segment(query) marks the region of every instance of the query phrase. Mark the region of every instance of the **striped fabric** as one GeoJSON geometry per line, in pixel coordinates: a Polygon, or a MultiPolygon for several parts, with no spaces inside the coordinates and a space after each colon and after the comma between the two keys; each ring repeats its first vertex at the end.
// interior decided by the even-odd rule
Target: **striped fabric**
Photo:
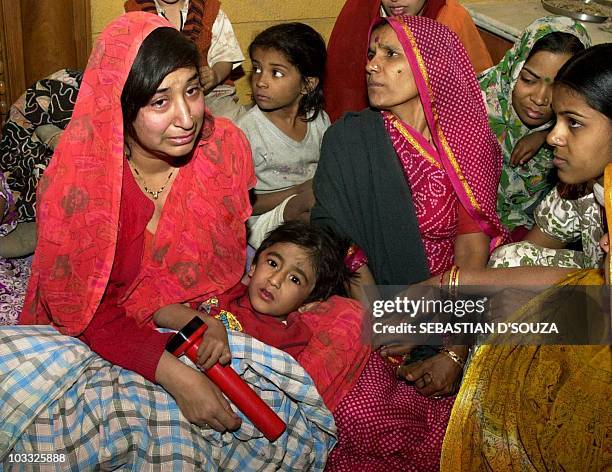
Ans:
{"type": "Polygon", "coordinates": [[[243,416],[243,426],[236,432],[221,434],[209,428],[201,428],[191,424],[183,417],[173,398],[162,389],[134,373],[115,366],[100,358],[76,338],[60,335],[52,327],[34,326],[16,326],[0,328],[0,470],[155,470],[187,471],[192,470],[251,471],[276,470],[323,470],[329,451],[335,442],[335,424],[308,374],[289,355],[241,333],[228,332],[233,359],[231,364],[288,425],[287,432],[272,444],[243,416]],[[65,463],[10,463],[11,454],[65,454],[65,463]]]}
{"type": "MultiPolygon", "coordinates": [[[[188,4],[188,9],[186,18],[181,15],[181,32],[196,44],[200,55],[201,65],[207,65],[207,56],[212,40],[212,27],[220,9],[220,0],[190,0],[188,4]]],[[[155,0],[128,0],[124,2],[124,8],[125,12],[142,11],[157,15],[158,11],[155,0]]],[[[162,16],[167,19],[166,15],[162,12],[162,16]]]]}

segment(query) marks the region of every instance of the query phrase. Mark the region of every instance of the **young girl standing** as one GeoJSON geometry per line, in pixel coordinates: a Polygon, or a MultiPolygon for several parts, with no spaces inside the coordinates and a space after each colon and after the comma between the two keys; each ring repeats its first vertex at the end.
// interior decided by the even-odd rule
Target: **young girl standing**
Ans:
{"type": "Polygon", "coordinates": [[[234,84],[229,75],[245,61],[229,18],[221,8],[221,0],[126,0],[124,6],[125,12],[142,11],[152,13],[167,19],[172,25],[195,43],[200,54],[200,78],[205,94],[206,106],[214,116],[224,116],[234,121],[245,112],[245,107],[239,103],[234,84]]]}
{"type": "Polygon", "coordinates": [[[313,204],[312,179],[318,163],[322,137],[329,124],[329,118],[323,110],[323,74],[326,57],[325,43],[320,35],[312,28],[302,23],[288,23],[270,27],[259,34],[248,48],[253,67],[251,83],[255,106],[236,122],[250,141],[257,179],[253,209],[254,216],[248,222],[250,244],[257,248],[268,232],[286,221],[297,220],[308,221],[313,204]]]}

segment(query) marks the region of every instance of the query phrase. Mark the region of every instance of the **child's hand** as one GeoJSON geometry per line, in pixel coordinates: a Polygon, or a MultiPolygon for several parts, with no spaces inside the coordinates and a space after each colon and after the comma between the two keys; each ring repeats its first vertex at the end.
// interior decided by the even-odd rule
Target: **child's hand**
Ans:
{"type": "Polygon", "coordinates": [[[228,342],[227,332],[223,323],[215,318],[208,316],[202,316],[203,321],[207,324],[207,329],[203,336],[203,338],[198,350],[196,364],[200,369],[204,371],[208,369],[218,362],[223,365],[228,364],[231,359],[231,355],[228,342]]]}
{"type": "Polygon", "coordinates": [[[510,165],[513,167],[524,164],[530,160],[542,146],[545,142],[548,131],[539,131],[525,136],[517,142],[512,152],[510,160],[510,165]]]}
{"type": "Polygon", "coordinates": [[[602,250],[607,254],[610,252],[609,244],[610,240],[609,237],[609,233],[605,233],[601,238],[599,242],[599,244],[602,250]]]}
{"type": "Polygon", "coordinates": [[[284,210],[283,217],[285,221],[293,221],[297,220],[307,222],[310,220],[310,212],[315,203],[314,193],[311,187],[299,193],[298,193],[290,200],[287,203],[284,210]]]}
{"type": "Polygon", "coordinates": [[[208,66],[204,66],[200,68],[200,80],[205,93],[206,93],[213,89],[219,82],[217,75],[214,69],[208,66]]]}
{"type": "Polygon", "coordinates": [[[313,179],[310,179],[294,187],[293,188],[296,194],[305,192],[312,191],[313,187],[313,179]]]}

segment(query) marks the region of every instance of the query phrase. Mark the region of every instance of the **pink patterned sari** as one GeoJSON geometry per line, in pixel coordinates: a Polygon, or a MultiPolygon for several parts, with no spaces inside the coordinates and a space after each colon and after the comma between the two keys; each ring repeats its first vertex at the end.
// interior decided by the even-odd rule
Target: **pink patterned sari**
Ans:
{"type": "Polygon", "coordinates": [[[429,271],[432,276],[437,275],[449,269],[452,264],[454,256],[454,242],[457,236],[458,222],[458,199],[451,182],[441,162],[438,154],[433,146],[407,124],[403,122],[391,113],[383,112],[385,128],[390,137],[400,162],[406,180],[411,190],[415,212],[423,245],[427,259],[429,271]],[[410,135],[410,140],[405,137],[410,135]]]}
{"type": "MultiPolygon", "coordinates": [[[[417,206],[417,200],[429,202],[425,224],[433,218],[452,216],[449,208],[458,201],[485,234],[491,238],[490,251],[508,240],[508,232],[502,225],[496,213],[496,190],[501,172],[502,158],[498,143],[488,124],[486,108],[476,79],[464,49],[456,36],[448,30],[420,17],[396,17],[388,19],[388,23],[395,31],[407,57],[416,83],[428,126],[432,134],[432,145],[418,132],[392,115],[385,114],[386,126],[403,167],[417,206]],[[412,158],[427,162],[430,168],[426,171],[436,174],[431,178],[414,164],[407,165],[412,158]],[[432,207],[430,199],[441,200],[439,193],[443,190],[436,186],[443,186],[451,201],[444,205],[440,202],[432,207]],[[426,178],[431,181],[427,187],[418,184],[419,178],[426,178]],[[444,215],[436,215],[435,211],[444,211],[444,215]]],[[[436,249],[426,241],[426,251],[436,249]]],[[[456,211],[454,220],[450,219],[446,222],[456,226],[456,211]]]]}
{"type": "MultiPolygon", "coordinates": [[[[491,238],[490,250],[505,242],[508,235],[495,213],[496,194],[502,161],[499,146],[488,126],[485,106],[472,68],[463,47],[456,36],[443,26],[429,19],[420,17],[397,17],[386,19],[398,36],[411,66],[432,138],[432,145],[418,132],[389,113],[383,112],[385,126],[401,164],[410,189],[431,275],[447,270],[453,262],[454,243],[458,233],[458,216],[460,205],[481,230],[491,238]]],[[[334,413],[340,441],[329,457],[326,471],[438,471],[441,447],[455,397],[435,399],[422,396],[409,384],[395,377],[395,368],[385,361],[377,352],[373,352],[357,384],[340,404],[334,413]]]]}

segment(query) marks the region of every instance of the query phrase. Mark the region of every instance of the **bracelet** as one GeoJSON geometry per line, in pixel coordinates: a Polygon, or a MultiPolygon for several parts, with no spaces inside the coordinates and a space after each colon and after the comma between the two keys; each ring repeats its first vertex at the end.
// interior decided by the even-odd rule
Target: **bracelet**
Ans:
{"type": "Polygon", "coordinates": [[[459,281],[460,269],[458,266],[457,269],[455,273],[455,277],[453,282],[454,290],[454,297],[457,297],[459,289],[460,283],[459,281]]]}
{"type": "Polygon", "coordinates": [[[457,290],[459,283],[459,267],[453,265],[450,270],[448,286],[448,290],[450,295],[455,299],[457,295],[457,290]]]}
{"type": "Polygon", "coordinates": [[[444,284],[443,283],[444,278],[445,274],[445,271],[442,271],[440,275],[439,284],[439,289],[442,290],[444,284]]]}
{"type": "Polygon", "coordinates": [[[352,244],[349,248],[344,258],[344,263],[350,273],[356,272],[359,268],[368,263],[368,259],[364,251],[356,244],[352,244]]]}
{"type": "Polygon", "coordinates": [[[463,369],[465,365],[465,360],[456,353],[455,352],[444,347],[443,347],[439,349],[440,353],[445,355],[455,362],[457,364],[463,369]]]}

